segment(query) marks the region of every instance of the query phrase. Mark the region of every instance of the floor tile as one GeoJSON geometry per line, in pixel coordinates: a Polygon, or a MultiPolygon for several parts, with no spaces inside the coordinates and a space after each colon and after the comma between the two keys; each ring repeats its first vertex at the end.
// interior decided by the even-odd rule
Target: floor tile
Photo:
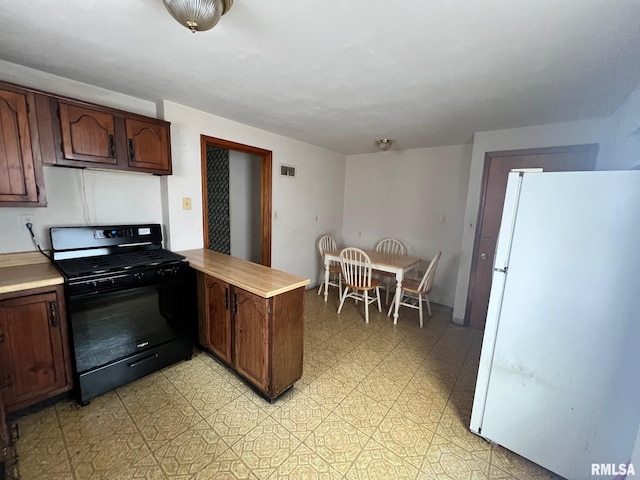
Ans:
{"type": "Polygon", "coordinates": [[[311,479],[509,479],[530,480],[559,478],[537,465],[471,433],[468,428],[483,334],[451,323],[451,309],[433,304],[433,317],[425,317],[424,329],[418,326],[417,312],[402,308],[398,324],[372,308],[370,323],[365,325],[362,304],[347,302],[342,313],[337,315],[337,292],[332,288],[327,304],[311,290],[305,294],[305,348],[303,378],[274,402],[266,400],[210,354],[195,350],[192,361],[183,361],[94,399],[84,408],[69,400],[16,420],[22,434],[17,446],[23,480],[108,480],[311,479]]]}
{"type": "Polygon", "coordinates": [[[372,439],[368,441],[366,445],[356,459],[344,478],[350,479],[367,480],[406,479],[415,479],[420,471],[416,467],[406,461],[384,445],[372,439]]]}
{"type": "Polygon", "coordinates": [[[341,419],[338,415],[330,414],[307,438],[304,442],[306,446],[313,450],[327,462],[329,462],[336,470],[345,475],[352,463],[362,450],[369,439],[369,435],[341,419]]]}
{"type": "Polygon", "coordinates": [[[261,479],[267,479],[277,470],[298,447],[302,442],[288,430],[269,417],[249,431],[231,447],[232,451],[247,465],[252,473],[261,479]]]}
{"type": "Polygon", "coordinates": [[[245,395],[243,395],[210,415],[205,419],[208,424],[214,431],[220,437],[230,446],[234,444],[263,421],[269,416],[266,412],[245,395]]]}
{"type": "Polygon", "coordinates": [[[420,468],[423,461],[424,452],[428,451],[434,436],[434,432],[418,423],[413,421],[397,411],[391,410],[377,427],[372,438],[377,442],[416,468],[416,472],[420,468]]]}
{"type": "Polygon", "coordinates": [[[520,480],[550,480],[563,479],[561,477],[518,455],[498,445],[493,445],[491,455],[491,466],[495,468],[493,475],[497,476],[499,472],[508,472],[511,477],[520,480]]]}
{"type": "Polygon", "coordinates": [[[343,401],[338,404],[333,413],[357,428],[364,429],[376,428],[383,420],[389,411],[392,403],[390,400],[375,400],[356,389],[351,392],[343,401]]]}
{"type": "Polygon", "coordinates": [[[336,406],[346,398],[353,389],[352,385],[345,384],[335,378],[327,373],[324,373],[317,379],[302,390],[302,393],[323,406],[329,410],[333,410],[336,406]]]}
{"type": "Polygon", "coordinates": [[[170,475],[193,475],[205,469],[212,463],[216,463],[230,447],[211,428],[206,422],[202,421],[176,436],[155,450],[153,454],[165,474],[170,475]]]}
{"type": "Polygon", "coordinates": [[[319,403],[303,394],[301,394],[290,399],[286,402],[276,408],[271,415],[273,419],[292,433],[300,440],[304,440],[322,421],[328,417],[330,411],[319,403]]]}
{"type": "Polygon", "coordinates": [[[438,435],[435,435],[423,461],[420,478],[476,479],[483,479],[488,478],[489,470],[489,461],[477,457],[472,453],[452,443],[445,438],[438,435]]]}
{"type": "Polygon", "coordinates": [[[326,461],[303,443],[285,461],[277,470],[275,474],[270,478],[274,480],[341,480],[344,476],[333,468],[330,463],[326,461]]]}

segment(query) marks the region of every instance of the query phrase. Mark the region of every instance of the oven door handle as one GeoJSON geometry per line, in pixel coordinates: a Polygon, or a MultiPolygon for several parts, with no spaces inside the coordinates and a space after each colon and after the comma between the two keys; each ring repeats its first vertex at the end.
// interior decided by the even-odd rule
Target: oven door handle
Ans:
{"type": "Polygon", "coordinates": [[[147,356],[135,361],[128,363],[128,366],[132,368],[145,362],[159,357],[158,353],[153,353],[155,354],[149,355],[147,356]]]}

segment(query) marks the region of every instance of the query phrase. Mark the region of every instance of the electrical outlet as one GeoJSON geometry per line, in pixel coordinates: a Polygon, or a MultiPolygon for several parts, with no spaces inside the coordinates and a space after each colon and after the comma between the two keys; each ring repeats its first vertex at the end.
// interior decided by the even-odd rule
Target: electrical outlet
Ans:
{"type": "Polygon", "coordinates": [[[22,214],[20,215],[20,219],[21,225],[23,230],[28,231],[28,229],[26,226],[27,222],[28,223],[34,224],[34,219],[33,215],[29,214],[22,214]]]}
{"type": "Polygon", "coordinates": [[[183,196],[182,201],[183,210],[191,210],[192,208],[191,198],[189,197],[184,197],[183,196]]]}

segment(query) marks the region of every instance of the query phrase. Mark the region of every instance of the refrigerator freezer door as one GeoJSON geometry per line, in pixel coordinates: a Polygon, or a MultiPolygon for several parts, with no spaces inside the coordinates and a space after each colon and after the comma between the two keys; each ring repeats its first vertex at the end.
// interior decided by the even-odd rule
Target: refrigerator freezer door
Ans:
{"type": "Polygon", "coordinates": [[[640,376],[637,369],[640,364],[640,323],[637,316],[640,311],[640,223],[637,218],[640,201],[640,172],[619,171],[615,172],[574,172],[527,174],[523,176],[505,282],[492,287],[490,306],[495,294],[503,297],[496,320],[492,351],[482,350],[481,365],[490,354],[490,368],[482,380],[479,372],[476,395],[485,390],[485,404],[474,402],[472,422],[477,433],[565,477],[573,479],[590,478],[592,463],[620,464],[629,461],[640,423],[640,376]]]}
{"type": "Polygon", "coordinates": [[[494,258],[494,272],[491,287],[491,293],[488,308],[484,334],[481,359],[480,359],[470,426],[471,430],[476,433],[480,432],[486,398],[489,377],[493,360],[494,349],[508,267],[512,236],[514,230],[519,196],[523,176],[518,173],[509,173],[502,218],[494,258]]]}
{"type": "Polygon", "coordinates": [[[523,177],[523,173],[513,172],[508,174],[508,180],[504,203],[503,214],[496,245],[496,251],[494,263],[494,270],[506,272],[508,265],[511,246],[515,225],[518,204],[523,177]]]}

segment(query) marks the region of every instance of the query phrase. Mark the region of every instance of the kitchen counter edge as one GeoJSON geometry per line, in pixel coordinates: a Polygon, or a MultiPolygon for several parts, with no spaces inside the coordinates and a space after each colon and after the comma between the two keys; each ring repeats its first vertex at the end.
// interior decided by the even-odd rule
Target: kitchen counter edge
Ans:
{"type": "Polygon", "coordinates": [[[62,276],[52,264],[48,263],[35,263],[33,264],[5,266],[0,266],[0,294],[10,293],[42,287],[63,284],[64,280],[62,276]]]}
{"type": "Polygon", "coordinates": [[[192,249],[194,250],[178,251],[177,253],[186,257],[190,266],[196,270],[265,298],[270,298],[278,295],[311,284],[309,279],[234,257],[205,249],[192,249]]]}

